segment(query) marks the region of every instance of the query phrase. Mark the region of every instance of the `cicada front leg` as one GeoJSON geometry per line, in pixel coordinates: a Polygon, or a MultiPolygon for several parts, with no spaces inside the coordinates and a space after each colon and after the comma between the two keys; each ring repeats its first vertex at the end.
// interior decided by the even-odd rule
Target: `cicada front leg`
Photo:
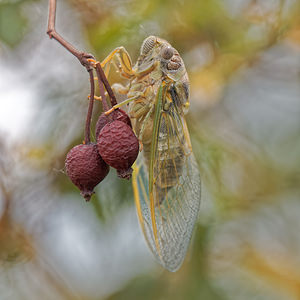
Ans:
{"type": "Polygon", "coordinates": [[[152,133],[153,127],[153,120],[152,116],[154,111],[154,107],[156,107],[151,103],[150,103],[144,98],[140,98],[132,104],[130,112],[130,116],[133,121],[134,123],[135,121],[135,127],[136,133],[140,141],[143,141],[143,143],[147,143],[151,142],[152,133]]]}
{"type": "Polygon", "coordinates": [[[121,107],[122,106],[126,105],[132,102],[133,101],[134,101],[138,100],[141,96],[142,95],[138,94],[121,102],[113,106],[113,107],[104,113],[107,115],[109,114],[116,109],[121,107]]]}
{"type": "Polygon", "coordinates": [[[134,76],[134,71],[133,71],[131,59],[128,53],[124,47],[118,47],[109,54],[101,63],[101,67],[102,67],[104,71],[106,76],[108,76],[110,71],[111,65],[114,65],[119,72],[121,76],[125,78],[130,79],[134,76]]]}
{"type": "MultiPolygon", "coordinates": [[[[133,71],[131,59],[128,53],[124,47],[119,47],[114,50],[101,62],[101,66],[103,69],[106,77],[108,77],[110,73],[112,65],[116,69],[119,74],[121,78],[129,80],[129,82],[126,86],[120,83],[115,83],[111,85],[113,92],[117,94],[127,95],[130,89],[131,85],[131,80],[134,76],[134,71],[133,71]]],[[[109,113],[118,107],[114,107],[109,113]]],[[[107,91],[105,94],[107,95],[107,91]]]]}
{"type": "Polygon", "coordinates": [[[111,87],[115,93],[123,95],[127,95],[130,89],[130,82],[129,84],[125,86],[119,83],[115,83],[111,85],[111,87]]]}

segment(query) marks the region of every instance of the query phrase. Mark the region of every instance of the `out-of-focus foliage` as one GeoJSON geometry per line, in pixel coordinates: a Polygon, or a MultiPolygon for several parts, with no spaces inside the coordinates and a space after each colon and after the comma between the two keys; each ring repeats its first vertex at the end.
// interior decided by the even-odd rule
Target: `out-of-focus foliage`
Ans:
{"type": "Polygon", "coordinates": [[[6,43],[7,45],[12,46],[16,45],[21,39],[24,35],[25,30],[26,26],[26,17],[22,14],[21,10],[22,4],[26,1],[2,1],[0,4],[0,40],[6,43]]]}
{"type": "MultiPolygon", "coordinates": [[[[46,36],[47,4],[42,1],[1,1],[0,9],[0,113],[12,105],[12,113],[7,119],[13,128],[15,123],[19,124],[19,134],[11,137],[5,128],[0,128],[0,296],[8,300],[39,299],[134,299],[275,300],[280,299],[295,300],[300,298],[300,239],[299,235],[300,159],[300,3],[296,0],[210,0],[204,1],[71,0],[58,2],[57,31],[78,48],[92,53],[101,61],[117,46],[124,46],[135,62],[143,38],[151,34],[163,37],[176,47],[184,59],[191,82],[191,108],[187,118],[194,151],[202,175],[203,189],[201,213],[187,259],[180,270],[174,274],[164,271],[154,262],[146,246],[138,226],[130,182],[119,180],[113,171],[96,189],[96,194],[90,203],[85,203],[64,173],[64,158],[69,149],[83,140],[83,131],[88,102],[89,84],[85,70],[66,50],[46,36]],[[23,123],[22,112],[29,107],[30,117],[23,123]]],[[[94,114],[93,127],[102,107],[97,103],[94,114]]],[[[110,80],[114,82],[119,79],[116,73],[110,80]]]]}

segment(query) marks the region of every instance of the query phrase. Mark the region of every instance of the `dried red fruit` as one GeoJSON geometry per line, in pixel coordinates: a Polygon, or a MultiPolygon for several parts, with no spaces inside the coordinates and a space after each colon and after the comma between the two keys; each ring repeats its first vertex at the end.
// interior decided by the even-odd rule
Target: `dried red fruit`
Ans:
{"type": "Polygon", "coordinates": [[[67,174],[71,180],[80,190],[82,195],[88,202],[94,192],[93,190],[95,186],[99,183],[105,178],[109,171],[109,167],[104,161],[99,154],[95,143],[91,143],[89,144],[81,144],[74,147],[68,152],[65,163],[65,166],[67,174]]]}
{"type": "Polygon", "coordinates": [[[104,112],[100,115],[96,124],[96,130],[95,128],[96,137],[98,137],[101,130],[106,124],[115,120],[121,121],[125,123],[129,126],[132,127],[131,122],[129,117],[125,111],[121,109],[116,109],[108,115],[107,116],[104,112]]]}
{"type": "Polygon", "coordinates": [[[117,109],[112,112],[113,114],[113,120],[116,120],[121,121],[125,123],[130,127],[132,128],[131,120],[130,119],[127,113],[123,110],[119,108],[117,109]]]}
{"type": "Polygon", "coordinates": [[[132,171],[131,167],[137,157],[139,150],[139,142],[132,129],[128,125],[121,121],[116,120],[112,122],[105,125],[100,132],[97,142],[99,152],[104,161],[109,165],[117,169],[118,177],[129,179],[131,176],[132,171]]]}

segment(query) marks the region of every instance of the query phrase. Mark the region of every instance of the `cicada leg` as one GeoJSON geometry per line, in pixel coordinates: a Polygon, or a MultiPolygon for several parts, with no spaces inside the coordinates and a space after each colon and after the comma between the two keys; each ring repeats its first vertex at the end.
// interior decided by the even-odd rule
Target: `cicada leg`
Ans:
{"type": "Polygon", "coordinates": [[[143,136],[146,124],[148,124],[148,120],[149,120],[152,113],[153,113],[154,109],[155,106],[153,105],[149,108],[148,104],[146,108],[145,106],[145,112],[147,108],[148,110],[148,111],[145,117],[140,130],[139,133],[138,137],[141,141],[143,140],[143,136]]]}
{"type": "Polygon", "coordinates": [[[111,65],[114,65],[119,72],[121,76],[122,76],[128,79],[132,78],[133,75],[134,77],[134,72],[132,68],[132,64],[131,59],[128,53],[124,47],[118,47],[109,54],[101,63],[101,67],[102,67],[107,77],[110,71],[111,65]]]}
{"type": "Polygon", "coordinates": [[[129,84],[126,86],[123,85],[119,83],[113,83],[111,87],[115,93],[123,95],[127,95],[130,89],[130,84],[129,84]]]}
{"type": "Polygon", "coordinates": [[[141,98],[135,101],[131,107],[130,113],[130,117],[134,123],[135,125],[135,129],[138,139],[144,143],[148,143],[151,142],[152,131],[153,129],[153,124],[152,115],[154,111],[154,107],[155,107],[153,104],[148,102],[146,98],[141,97],[141,98]]]}
{"type": "MultiPolygon", "coordinates": [[[[135,76],[133,75],[135,74],[132,68],[132,64],[131,59],[128,53],[124,47],[119,47],[114,50],[101,62],[101,66],[103,69],[106,76],[107,78],[109,74],[112,66],[119,72],[120,76],[126,79],[130,79],[135,76]]],[[[125,95],[129,92],[130,88],[130,83],[126,86],[125,86],[119,83],[115,83],[111,85],[111,87],[114,92],[115,93],[125,95]]],[[[113,110],[117,108],[117,107],[113,108],[111,109],[113,110]]],[[[121,105],[123,105],[127,103],[126,101],[125,103],[121,105]]],[[[107,95],[107,92],[104,93],[107,95]]]]}
{"type": "Polygon", "coordinates": [[[140,98],[140,95],[138,95],[133,97],[132,97],[125,100],[113,106],[113,107],[104,113],[107,115],[108,115],[113,111],[118,108],[119,108],[124,105],[129,104],[131,102],[136,100],[140,98]]]}

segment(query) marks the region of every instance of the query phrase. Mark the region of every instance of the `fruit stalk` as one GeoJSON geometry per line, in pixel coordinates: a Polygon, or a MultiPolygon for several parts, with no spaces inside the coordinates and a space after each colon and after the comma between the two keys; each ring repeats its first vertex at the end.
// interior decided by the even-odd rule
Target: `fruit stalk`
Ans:
{"type": "Polygon", "coordinates": [[[98,78],[102,81],[110,97],[111,105],[112,106],[116,105],[117,103],[116,98],[110,85],[101,66],[100,62],[97,62],[96,65],[95,65],[98,78]]]}
{"type": "Polygon", "coordinates": [[[85,130],[85,136],[84,140],[85,144],[89,144],[90,142],[90,131],[92,114],[93,110],[94,100],[95,91],[94,78],[93,70],[91,69],[89,70],[90,82],[90,94],[89,105],[86,119],[85,130]]]}
{"type": "MultiPolygon", "coordinates": [[[[53,38],[69,51],[70,53],[74,55],[87,70],[88,71],[94,68],[94,63],[91,61],[95,59],[93,55],[86,52],[80,51],[73,46],[72,44],[65,40],[62,36],[58,34],[55,28],[56,8],[56,0],[49,0],[49,11],[48,22],[47,33],[51,39],[53,38]]],[[[116,98],[106,77],[101,67],[101,64],[98,62],[95,67],[99,78],[103,83],[107,91],[112,103],[112,106],[117,104],[116,98]]]]}
{"type": "Polygon", "coordinates": [[[101,77],[100,79],[98,74],[99,72],[96,66],[96,70],[98,78],[98,82],[100,94],[102,101],[101,100],[103,109],[105,111],[109,110],[109,109],[106,96],[105,95],[104,87],[103,82],[101,77]]]}
{"type": "Polygon", "coordinates": [[[53,38],[57,41],[71,53],[74,55],[87,70],[88,72],[91,68],[92,70],[92,65],[89,59],[94,58],[93,55],[80,51],[74,47],[71,43],[67,42],[62,36],[57,33],[55,28],[56,6],[56,0],[49,0],[49,11],[48,24],[47,33],[49,36],[51,40],[53,38]]]}

